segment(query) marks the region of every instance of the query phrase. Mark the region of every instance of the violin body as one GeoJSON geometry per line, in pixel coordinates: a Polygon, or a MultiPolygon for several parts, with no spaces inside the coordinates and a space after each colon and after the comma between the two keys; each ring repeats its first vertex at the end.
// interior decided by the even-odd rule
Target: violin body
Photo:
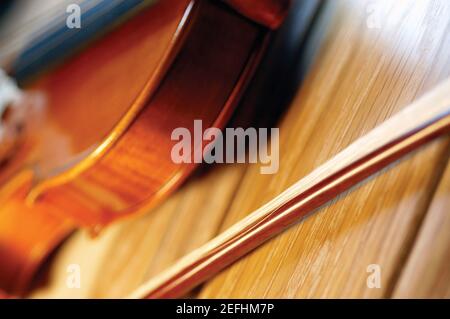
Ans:
{"type": "MultiPolygon", "coordinates": [[[[223,127],[230,117],[258,62],[266,44],[269,29],[250,20],[225,4],[206,1],[165,0],[145,9],[70,59],[30,81],[25,87],[30,96],[34,118],[13,157],[4,163],[0,172],[0,287],[8,292],[19,293],[25,291],[38,267],[53,249],[76,228],[85,227],[95,234],[113,221],[147,211],[181,184],[193,170],[196,164],[175,164],[170,157],[172,145],[171,132],[178,127],[185,127],[191,130],[195,119],[200,119],[207,126],[223,127]]],[[[274,27],[276,15],[268,17],[274,27]]]]}
{"type": "MultiPolygon", "coordinates": [[[[22,68],[5,68],[18,82],[23,93],[20,104],[27,115],[23,124],[12,123],[20,137],[7,158],[0,161],[0,293],[37,298],[161,298],[184,297],[215,298],[362,298],[449,297],[449,246],[450,117],[449,113],[450,79],[448,18],[450,6],[445,0],[391,1],[352,0],[308,1],[252,0],[151,0],[99,36],[44,71],[22,80],[22,68]],[[201,120],[204,128],[232,126],[251,117],[253,126],[279,128],[279,169],[274,175],[261,174],[259,163],[205,166],[194,163],[175,163],[170,156],[175,141],[170,137],[176,128],[187,128],[194,138],[191,156],[203,152],[206,140],[195,141],[195,120],[201,120]],[[75,289],[67,284],[73,269],[79,269],[81,285],[75,289]]],[[[1,121],[17,119],[5,111],[1,121]]]]}

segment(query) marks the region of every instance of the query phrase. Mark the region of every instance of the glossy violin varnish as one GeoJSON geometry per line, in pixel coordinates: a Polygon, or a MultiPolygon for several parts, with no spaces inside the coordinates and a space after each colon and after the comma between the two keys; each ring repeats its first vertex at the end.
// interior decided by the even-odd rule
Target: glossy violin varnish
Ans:
{"type": "MultiPolygon", "coordinates": [[[[171,133],[176,127],[189,127],[194,119],[202,119],[206,125],[222,127],[231,115],[239,97],[254,69],[264,46],[267,30],[251,22],[231,9],[205,1],[165,1],[147,8],[87,48],[55,68],[32,81],[26,89],[43,95],[46,117],[27,142],[29,148],[21,163],[14,162],[14,167],[6,166],[3,172],[16,181],[13,186],[6,186],[0,214],[11,222],[15,221],[17,209],[20,213],[45,211],[73,227],[86,227],[94,235],[115,219],[148,210],[168,194],[187,177],[196,165],[177,165],[170,159],[171,133]],[[14,193],[14,208],[8,206],[11,199],[10,193],[14,193]],[[15,176],[28,176],[21,179],[15,176]]],[[[4,246],[13,247],[8,243],[16,241],[31,251],[38,245],[39,249],[32,258],[30,252],[5,251],[1,259],[17,259],[19,276],[24,283],[29,281],[37,266],[61,240],[61,234],[56,241],[52,230],[38,237],[30,236],[18,239],[7,236],[4,246]],[[34,261],[32,265],[27,265],[29,256],[34,261]]],[[[8,268],[3,273],[15,283],[13,270],[8,268]]],[[[21,292],[26,284],[20,284],[17,288],[21,292]]],[[[13,231],[14,227],[5,223],[5,227],[13,231]]]]}
{"type": "Polygon", "coordinates": [[[45,1],[39,6],[32,0],[19,0],[0,4],[0,298],[363,298],[450,298],[449,158],[450,154],[450,2],[442,0],[377,1],[369,0],[222,0],[105,0],[45,1]],[[262,169],[269,164],[276,168],[270,172],[262,169]]]}

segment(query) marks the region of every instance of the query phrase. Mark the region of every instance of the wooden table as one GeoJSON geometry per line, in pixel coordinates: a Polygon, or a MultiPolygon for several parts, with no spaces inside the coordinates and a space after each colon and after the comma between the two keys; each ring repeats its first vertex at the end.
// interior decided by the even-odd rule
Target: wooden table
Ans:
{"type": "MultiPolygon", "coordinates": [[[[95,240],[80,230],[64,244],[47,270],[47,275],[33,293],[32,297],[122,297],[178,259],[263,204],[365,133],[450,75],[450,4],[447,0],[393,1],[338,0],[325,2],[302,53],[314,56],[313,66],[284,114],[276,126],[280,128],[280,169],[276,175],[260,175],[259,165],[224,165],[214,167],[192,179],[163,205],[146,215],[109,228],[95,240]],[[81,288],[72,290],[67,287],[68,266],[78,264],[81,270],[81,288]]],[[[227,269],[195,291],[189,296],[204,298],[252,297],[311,298],[341,297],[362,298],[411,297],[450,297],[450,139],[446,137],[435,141],[349,191],[227,269]],[[379,274],[379,283],[373,280],[379,274]]]]}

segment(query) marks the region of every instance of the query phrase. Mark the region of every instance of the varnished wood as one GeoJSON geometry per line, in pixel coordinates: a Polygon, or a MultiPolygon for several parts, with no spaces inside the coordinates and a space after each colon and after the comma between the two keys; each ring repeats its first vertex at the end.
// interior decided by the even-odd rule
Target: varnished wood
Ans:
{"type": "Polygon", "coordinates": [[[48,267],[48,274],[41,278],[41,283],[32,291],[30,298],[122,298],[132,292],[143,283],[158,274],[177,260],[214,237],[221,226],[227,210],[234,197],[240,181],[245,171],[245,166],[230,166],[224,165],[192,179],[159,207],[144,215],[115,224],[107,228],[96,238],[92,238],[83,230],[77,231],[62,248],[48,267]],[[71,289],[66,284],[68,267],[72,264],[79,264],[81,272],[81,289],[71,289]],[[220,189],[210,185],[221,185],[220,189]]]}
{"type": "MultiPolygon", "coordinates": [[[[260,30],[233,13],[212,5],[207,1],[201,1],[198,6],[195,19],[188,35],[184,40],[185,44],[154,95],[145,98],[149,100],[144,110],[138,114],[132,123],[126,124],[126,132],[120,132],[115,136],[106,139],[106,151],[100,146],[100,155],[85,167],[78,169],[79,165],[59,176],[53,177],[35,186],[30,195],[33,199],[38,198],[36,205],[46,205],[64,207],[64,214],[91,228],[105,225],[120,215],[123,216],[141,209],[145,211],[166,195],[167,191],[180,184],[194,168],[194,164],[175,164],[170,157],[172,145],[171,134],[175,128],[184,127],[192,131],[194,119],[202,119],[205,127],[211,126],[222,127],[231,114],[238,96],[256,62],[261,46],[260,30]],[[211,21],[222,19],[224,24],[209,25],[211,21]],[[220,57],[213,54],[220,51],[224,55],[220,57]],[[222,37],[217,40],[216,33],[221,33],[222,37]],[[188,81],[193,77],[197,81],[188,81]],[[210,43],[207,48],[203,43],[210,43]],[[223,43],[227,43],[225,49],[223,43]]],[[[130,117],[121,120],[130,121],[130,117]]]]}
{"type": "Polygon", "coordinates": [[[255,21],[273,29],[278,28],[283,21],[288,11],[291,0],[226,0],[226,2],[233,6],[240,12],[244,15],[255,21]]]}
{"type": "MultiPolygon", "coordinates": [[[[369,2],[353,1],[336,1],[325,10],[327,36],[315,66],[281,124],[282,147],[280,172],[275,176],[260,176],[258,167],[247,169],[221,230],[242,219],[246,214],[277,195],[290,184],[333,156],[351,142],[371,129],[428,90],[449,75],[446,14],[449,8],[445,2],[435,1],[392,3],[384,2],[381,29],[367,29],[369,2]]],[[[403,273],[403,265],[410,263],[409,251],[414,251],[422,219],[427,220],[428,205],[439,182],[448,156],[448,140],[439,140],[344,195],[320,211],[258,249],[209,282],[200,292],[199,297],[381,297],[397,296],[398,287],[403,287],[402,296],[411,296],[408,285],[396,283],[403,273]],[[369,264],[380,264],[382,277],[381,289],[369,289],[366,284],[369,264]]],[[[59,256],[51,274],[51,282],[36,292],[36,296],[46,297],[70,296],[74,297],[107,296],[110,288],[112,296],[124,296],[138,283],[155,275],[194,246],[178,254],[166,249],[158,250],[151,239],[154,232],[161,239],[167,228],[160,226],[173,224],[168,216],[155,218],[148,214],[117,228],[124,231],[111,236],[109,229],[97,241],[77,234],[59,256]],[[70,290],[65,287],[66,266],[79,260],[82,266],[82,290],[70,290]],[[156,262],[161,255],[164,262],[144,276],[148,263],[156,262]],[[110,248],[119,243],[126,238],[121,251],[110,248]],[[102,246],[108,236],[114,237],[106,247],[102,246]],[[85,264],[82,257],[89,247],[85,264]],[[135,271],[127,271],[130,262],[135,271]],[[141,245],[136,246],[140,238],[145,238],[141,245]],[[125,251],[135,246],[135,253],[125,251]],[[88,256],[98,256],[93,263],[88,256]],[[113,267],[107,267],[112,259],[115,263],[113,267]],[[96,275],[107,272],[106,277],[96,275]],[[116,274],[121,278],[114,282],[116,274]],[[119,251],[121,258],[115,258],[119,251]]],[[[186,197],[181,206],[186,211],[195,210],[199,200],[209,200],[207,184],[198,191],[187,186],[192,197],[186,197]]],[[[177,247],[186,241],[189,236],[169,236],[169,243],[160,247],[177,247]]],[[[238,183],[229,182],[218,174],[214,184],[216,190],[223,186],[237,187],[238,183]]],[[[187,229],[175,222],[168,234],[187,229]]],[[[217,224],[213,222],[207,232],[212,235],[217,224]]],[[[218,210],[222,214],[227,209],[225,204],[218,210]]],[[[423,288],[433,286],[433,278],[423,288]]],[[[430,291],[424,291],[421,296],[430,296],[430,291]]],[[[177,211],[177,206],[170,200],[173,206],[171,211],[177,211]]]]}
{"type": "Polygon", "coordinates": [[[132,298],[172,298],[179,297],[240,258],[272,237],[280,233],[305,216],[374,173],[379,171],[408,153],[442,135],[447,136],[450,130],[450,78],[442,84],[410,106],[358,140],[275,198],[250,214],[217,237],[184,258],[132,294],[132,298]]]}
{"type": "Polygon", "coordinates": [[[393,291],[393,297],[398,298],[450,298],[450,216],[449,212],[450,202],[450,162],[449,162],[440,182],[436,192],[434,195],[428,211],[416,237],[413,248],[403,269],[393,291]]]}
{"type": "Polygon", "coordinates": [[[113,128],[130,106],[130,100],[142,90],[150,75],[154,74],[164,58],[170,56],[174,35],[184,15],[188,2],[175,1],[172,6],[169,2],[147,11],[72,60],[63,67],[52,72],[32,84],[28,90],[37,92],[45,99],[47,112],[33,118],[36,124],[14,158],[6,167],[2,167],[0,178],[3,182],[1,193],[2,202],[0,215],[4,222],[0,223],[0,233],[5,234],[2,238],[0,254],[1,265],[14,264],[14,273],[3,269],[1,281],[3,289],[11,289],[14,282],[16,292],[22,290],[39,263],[75,226],[74,222],[66,218],[50,207],[29,207],[25,201],[37,178],[53,175],[72,162],[100,143],[113,128]],[[147,36],[146,41],[140,41],[138,45],[133,45],[137,40],[126,36],[127,42],[116,42],[115,36],[122,38],[132,30],[139,41],[147,36]],[[30,227],[20,227],[18,221],[31,215],[39,215],[29,221],[30,227]],[[132,79],[121,77],[114,81],[110,81],[113,74],[130,74],[132,79]],[[110,89],[122,94],[112,95],[110,89]],[[35,229],[36,233],[32,233],[28,228],[35,229]],[[94,63],[95,68],[89,67],[90,63],[94,63]],[[15,237],[21,230],[23,235],[15,237]],[[85,130],[79,123],[86,125],[85,130]],[[95,94],[99,99],[92,98],[95,94]],[[99,103],[105,106],[100,108],[99,103]]]}
{"type": "Polygon", "coordinates": [[[2,174],[7,183],[2,189],[1,219],[9,221],[0,226],[0,233],[9,234],[2,239],[0,260],[17,259],[17,269],[23,268],[17,276],[6,266],[1,278],[4,287],[13,290],[23,289],[38,265],[60,240],[61,232],[66,234],[76,226],[89,227],[93,234],[115,219],[147,211],[183,181],[194,168],[195,164],[177,165],[170,159],[171,133],[177,127],[192,127],[194,119],[202,119],[205,126],[222,127],[231,115],[238,99],[257,63],[265,43],[266,30],[254,24],[225,6],[205,1],[164,1],[141,14],[81,54],[33,84],[30,88],[44,94],[49,116],[41,125],[37,143],[30,139],[24,145],[31,146],[22,163],[16,159],[12,162],[14,166],[4,168],[2,174]],[[52,224],[55,228],[34,236],[14,237],[14,222],[17,217],[44,211],[61,222],[52,224]],[[37,254],[30,255],[36,246],[40,247],[37,254]],[[15,244],[20,244],[22,249],[15,251],[15,244]],[[108,55],[112,51],[115,55],[114,60],[108,55]],[[23,166],[30,166],[29,170],[23,170],[23,166]],[[104,107],[95,108],[99,102],[104,107]]]}
{"type": "MultiPolygon", "coordinates": [[[[275,176],[261,176],[256,166],[248,171],[224,223],[224,230],[279,193],[285,188],[337,153],[352,141],[365,133],[450,75],[448,25],[449,7],[447,1],[380,1],[381,19],[379,28],[367,28],[369,1],[328,1],[321,19],[321,30],[326,30],[321,51],[312,70],[280,125],[280,172],[275,176]]],[[[300,298],[351,297],[366,298],[389,297],[414,239],[442,173],[448,155],[449,141],[444,139],[436,142],[344,195],[227,269],[206,284],[198,296],[202,298],[255,297],[273,297],[300,298]],[[379,265],[381,270],[381,288],[372,290],[367,285],[367,267],[372,264],[379,265]]]]}
{"type": "MultiPolygon", "coordinates": [[[[246,167],[242,164],[236,165],[226,165],[207,165],[208,171],[188,181],[180,191],[171,196],[162,206],[136,218],[116,224],[100,233],[96,238],[92,239],[83,231],[77,232],[58,252],[37,287],[32,291],[31,298],[60,297],[83,298],[123,297],[128,295],[143,283],[158,274],[177,260],[206,242],[216,235],[226,213],[233,200],[246,167]],[[81,276],[81,289],[70,289],[66,284],[68,267],[72,264],[80,264],[81,276]]],[[[258,84],[251,87],[252,97],[246,94],[231,127],[250,125],[246,122],[253,117],[260,119],[273,111],[271,103],[264,106],[255,102],[255,96],[262,101],[261,92],[269,93],[275,88],[272,84],[285,79],[282,74],[275,76],[273,71],[280,72],[280,62],[290,69],[299,57],[292,55],[288,59],[285,54],[302,43],[302,37],[314,11],[314,5],[310,3],[299,3],[300,10],[289,18],[290,23],[295,25],[297,37],[286,39],[282,34],[292,32],[292,26],[285,25],[276,39],[277,47],[271,49],[272,54],[264,58],[263,68],[258,70],[258,84]],[[261,81],[269,85],[267,90],[260,87],[261,81]],[[289,48],[287,52],[285,46],[289,48]]]]}

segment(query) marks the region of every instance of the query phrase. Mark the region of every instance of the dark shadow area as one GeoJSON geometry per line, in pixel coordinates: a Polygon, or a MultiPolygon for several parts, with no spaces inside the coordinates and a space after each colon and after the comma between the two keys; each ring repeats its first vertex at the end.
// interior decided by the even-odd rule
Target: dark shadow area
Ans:
{"type": "MultiPolygon", "coordinates": [[[[288,108],[313,63],[320,44],[317,38],[321,36],[315,30],[324,5],[322,1],[317,0],[293,1],[293,5],[288,16],[280,29],[274,32],[268,48],[255,74],[230,121],[227,127],[234,128],[241,127],[268,128],[277,127],[277,123],[288,108]]],[[[193,176],[187,180],[198,178],[209,172],[213,168],[224,164],[203,164],[198,168],[193,176]]],[[[248,153],[248,143],[245,149],[248,153]]],[[[228,143],[225,141],[225,148],[228,143]]]]}
{"type": "Polygon", "coordinates": [[[8,10],[11,6],[13,2],[14,1],[8,0],[4,1],[1,1],[0,4],[0,20],[3,16],[8,10]]]}

